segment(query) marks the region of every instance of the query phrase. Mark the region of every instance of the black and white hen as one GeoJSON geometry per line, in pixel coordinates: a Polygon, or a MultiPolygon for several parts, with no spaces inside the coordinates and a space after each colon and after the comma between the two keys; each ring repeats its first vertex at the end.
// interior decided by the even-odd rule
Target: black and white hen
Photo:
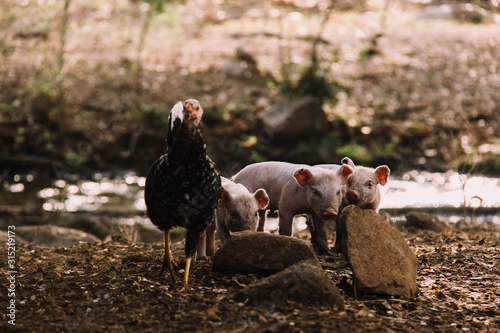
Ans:
{"type": "Polygon", "coordinates": [[[185,248],[186,264],[183,282],[184,288],[188,289],[188,279],[191,262],[196,253],[197,245],[201,235],[213,219],[221,194],[221,181],[219,173],[215,165],[207,155],[205,142],[204,142],[200,127],[203,110],[196,99],[188,99],[184,103],[180,102],[175,105],[170,112],[169,119],[169,127],[167,131],[167,151],[154,163],[147,177],[145,191],[145,201],[147,208],[147,213],[153,224],[164,232],[165,248],[165,253],[160,274],[164,272],[166,266],[175,284],[175,278],[173,269],[174,263],[170,250],[170,240],[169,231],[177,225],[187,229],[185,248]]]}

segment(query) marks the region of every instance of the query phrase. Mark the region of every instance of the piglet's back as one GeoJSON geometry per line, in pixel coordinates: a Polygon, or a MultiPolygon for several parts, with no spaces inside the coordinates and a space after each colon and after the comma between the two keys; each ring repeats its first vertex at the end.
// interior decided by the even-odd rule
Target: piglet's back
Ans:
{"type": "Polygon", "coordinates": [[[260,188],[265,189],[269,196],[270,200],[270,205],[277,202],[281,196],[282,189],[287,182],[294,181],[293,176],[294,172],[302,167],[309,167],[306,165],[301,165],[283,162],[268,161],[270,162],[264,162],[251,164],[245,167],[232,178],[233,182],[242,184],[251,192],[253,192],[260,188]]]}

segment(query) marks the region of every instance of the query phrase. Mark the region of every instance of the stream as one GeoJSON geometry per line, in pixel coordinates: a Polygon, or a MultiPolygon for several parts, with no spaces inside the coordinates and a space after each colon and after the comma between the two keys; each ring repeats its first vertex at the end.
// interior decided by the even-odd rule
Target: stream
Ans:
{"type": "MultiPolygon", "coordinates": [[[[108,214],[120,217],[113,220],[119,224],[131,224],[138,223],[154,227],[145,215],[144,190],[146,179],[131,172],[122,172],[111,176],[104,173],[94,173],[90,179],[80,179],[76,176],[69,176],[68,179],[40,180],[30,174],[16,175],[10,180],[2,180],[2,191],[0,191],[0,212],[40,212],[44,214],[52,212],[73,212],[93,214],[108,214]]],[[[399,176],[391,176],[387,185],[381,187],[382,199],[380,211],[389,213],[396,220],[403,219],[406,212],[413,210],[425,211],[436,215],[448,223],[452,224],[464,221],[478,225],[486,224],[500,229],[500,178],[494,178],[477,175],[467,176],[454,172],[438,173],[412,171],[399,176]]],[[[294,231],[306,229],[305,218],[299,216],[294,223],[294,231]]],[[[271,215],[266,224],[267,231],[275,231],[277,227],[277,219],[271,215]]]]}

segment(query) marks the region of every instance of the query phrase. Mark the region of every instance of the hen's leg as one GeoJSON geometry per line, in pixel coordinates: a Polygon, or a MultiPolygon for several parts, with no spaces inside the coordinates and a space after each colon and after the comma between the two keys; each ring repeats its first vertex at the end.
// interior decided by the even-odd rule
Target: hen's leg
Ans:
{"type": "Polygon", "coordinates": [[[188,290],[190,289],[188,283],[190,269],[192,258],[193,257],[187,257],[186,259],[186,263],[184,275],[183,280],[183,290],[188,290]]]}
{"type": "Polygon", "coordinates": [[[185,248],[186,263],[183,281],[183,290],[189,290],[188,283],[189,276],[192,260],[196,258],[197,246],[199,244],[200,238],[204,230],[206,225],[200,223],[196,223],[192,226],[197,226],[201,228],[187,228],[185,248]]]}
{"type": "Polygon", "coordinates": [[[177,265],[174,261],[171,254],[170,249],[170,236],[169,231],[164,231],[164,236],[165,250],[164,257],[162,265],[160,272],[160,276],[162,275],[164,271],[166,266],[167,266],[170,273],[172,279],[175,284],[175,281],[176,283],[173,266],[177,267],[177,265]]]}

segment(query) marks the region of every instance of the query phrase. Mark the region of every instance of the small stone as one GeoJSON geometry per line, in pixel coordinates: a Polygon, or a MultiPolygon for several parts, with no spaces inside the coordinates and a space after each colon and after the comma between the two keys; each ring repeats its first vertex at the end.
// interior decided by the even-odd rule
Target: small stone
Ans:
{"type": "Polygon", "coordinates": [[[250,305],[258,307],[271,307],[289,300],[304,303],[312,302],[316,304],[330,305],[340,310],[344,310],[344,301],[337,288],[331,280],[321,268],[306,262],[302,262],[291,266],[284,270],[276,274],[260,280],[247,286],[241,291],[236,294],[235,299],[238,303],[248,300],[250,305]]]}
{"type": "Polygon", "coordinates": [[[437,232],[441,232],[442,230],[446,228],[446,224],[438,219],[436,216],[423,212],[411,211],[413,212],[408,212],[405,216],[407,221],[406,224],[407,227],[413,227],[417,229],[422,229],[429,230],[437,232]]]}
{"type": "Polygon", "coordinates": [[[256,233],[242,232],[234,232],[231,236],[228,242],[219,249],[213,257],[214,268],[220,271],[228,271],[237,273],[269,275],[280,271],[296,263],[304,260],[308,260],[319,266],[319,263],[309,242],[293,237],[257,232],[256,233]]]}

